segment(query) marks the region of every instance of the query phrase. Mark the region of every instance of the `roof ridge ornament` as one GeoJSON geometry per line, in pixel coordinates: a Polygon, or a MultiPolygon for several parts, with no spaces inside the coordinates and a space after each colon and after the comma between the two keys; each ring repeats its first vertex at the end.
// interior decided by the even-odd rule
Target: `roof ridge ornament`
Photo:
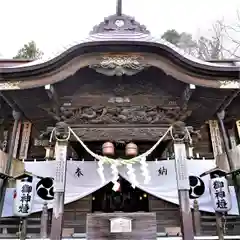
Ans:
{"type": "Polygon", "coordinates": [[[122,0],[117,0],[116,5],[116,13],[113,15],[109,16],[106,18],[104,18],[104,21],[94,27],[92,31],[91,30],[90,35],[97,34],[107,33],[108,34],[120,33],[133,34],[138,33],[145,34],[149,35],[150,33],[146,28],[144,25],[142,25],[138,22],[131,16],[126,15],[122,13],[122,0]]]}
{"type": "Polygon", "coordinates": [[[116,14],[117,16],[121,16],[122,14],[122,0],[117,0],[116,10],[116,14]]]}

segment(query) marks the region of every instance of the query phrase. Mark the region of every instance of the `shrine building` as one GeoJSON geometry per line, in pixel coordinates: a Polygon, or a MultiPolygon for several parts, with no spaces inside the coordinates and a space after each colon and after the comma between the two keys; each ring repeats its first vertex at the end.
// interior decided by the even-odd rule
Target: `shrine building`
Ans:
{"type": "MultiPolygon", "coordinates": [[[[21,231],[30,238],[39,238],[60,239],[56,232],[60,225],[62,237],[76,239],[95,239],[90,237],[96,230],[93,225],[98,221],[105,221],[108,216],[124,219],[130,216],[133,220],[128,234],[139,227],[134,222],[148,221],[156,227],[145,226],[140,230],[143,237],[146,231],[156,231],[156,238],[180,236],[192,231],[181,225],[184,220],[189,221],[195,236],[217,236],[215,212],[211,202],[207,176],[201,178],[200,175],[216,167],[227,173],[240,170],[240,106],[240,60],[203,61],[188,55],[182,50],[160,38],[154,38],[145,26],[136,21],[134,17],[122,14],[122,1],[118,1],[116,13],[107,17],[93,28],[87,38],[55,55],[37,60],[0,60],[0,138],[1,146],[0,173],[1,198],[0,239],[16,239],[19,235],[19,226],[23,227],[21,231]],[[177,189],[176,175],[174,161],[178,158],[175,146],[176,134],[171,132],[172,126],[187,130],[188,141],[181,141],[185,146],[190,187],[187,191],[187,202],[191,210],[186,217],[181,206],[181,201],[177,189]],[[66,157],[67,161],[65,195],[65,204],[61,212],[54,203],[57,160],[59,155],[55,147],[58,138],[53,136],[60,123],[60,136],[63,129],[63,123],[71,129],[67,144],[66,157]],[[31,176],[35,181],[33,205],[28,216],[20,218],[12,212],[13,196],[15,180],[22,175],[31,176]],[[125,159],[118,167],[113,160],[125,159]],[[137,163],[136,156],[143,156],[137,163]],[[53,215],[57,220],[52,225],[53,215]],[[114,174],[120,178],[112,180],[114,174]],[[100,218],[105,220],[95,220],[96,215],[100,218]],[[106,154],[107,158],[97,158],[106,154]],[[126,162],[133,157],[133,162],[126,162]]],[[[240,183],[237,174],[229,174],[228,179],[232,200],[231,209],[227,213],[224,227],[225,235],[240,236],[240,219],[238,210],[240,183]]]]}

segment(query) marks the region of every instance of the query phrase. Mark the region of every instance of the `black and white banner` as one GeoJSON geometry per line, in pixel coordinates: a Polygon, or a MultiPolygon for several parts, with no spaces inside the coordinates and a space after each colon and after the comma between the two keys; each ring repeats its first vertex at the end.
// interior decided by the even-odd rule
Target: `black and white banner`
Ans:
{"type": "MultiPolygon", "coordinates": [[[[97,162],[68,161],[67,168],[67,177],[65,199],[65,204],[73,202],[86,196],[94,192],[110,182],[113,178],[110,165],[106,164],[104,166],[104,170],[105,182],[103,183],[97,171],[98,167],[97,162]]],[[[165,160],[167,161],[148,162],[148,168],[151,179],[146,185],[144,182],[144,177],[140,168],[140,164],[134,164],[133,167],[134,168],[137,182],[136,186],[146,192],[169,202],[178,204],[178,197],[174,161],[172,160],[165,160]]],[[[35,178],[34,182],[35,190],[32,212],[42,211],[43,203],[48,201],[48,207],[52,209],[53,199],[53,177],[55,176],[56,166],[56,161],[48,161],[44,162],[25,162],[25,170],[34,174],[42,177],[42,179],[35,178]]],[[[215,167],[215,160],[188,160],[187,162],[188,172],[190,176],[190,196],[192,204],[194,199],[198,197],[199,207],[201,211],[214,212],[209,189],[210,180],[208,176],[201,178],[198,177],[200,174],[215,167]]],[[[9,188],[6,193],[2,217],[13,216],[13,189],[9,188]]],[[[232,208],[228,214],[239,215],[234,187],[230,186],[230,191],[232,203],[232,208]]],[[[127,173],[127,167],[122,165],[119,169],[119,173],[122,177],[131,182],[127,173]]]]}

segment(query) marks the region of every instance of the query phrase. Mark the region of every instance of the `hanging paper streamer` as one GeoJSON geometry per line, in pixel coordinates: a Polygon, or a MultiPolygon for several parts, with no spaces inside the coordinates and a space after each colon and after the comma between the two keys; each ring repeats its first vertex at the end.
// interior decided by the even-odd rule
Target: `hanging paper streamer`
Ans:
{"type": "Polygon", "coordinates": [[[132,187],[135,188],[138,184],[137,180],[136,179],[135,171],[132,164],[127,164],[127,168],[128,170],[127,174],[129,175],[130,182],[132,183],[132,187]]]}
{"type": "Polygon", "coordinates": [[[119,174],[118,167],[118,163],[117,161],[115,162],[112,164],[111,163],[112,174],[113,176],[112,181],[114,185],[113,189],[114,188],[118,185],[119,174]]]}
{"type": "Polygon", "coordinates": [[[104,170],[104,165],[103,167],[104,163],[102,160],[99,160],[98,163],[98,167],[97,171],[100,177],[103,184],[104,184],[106,180],[105,181],[104,170]]]}
{"type": "Polygon", "coordinates": [[[141,166],[140,168],[142,172],[142,174],[144,177],[144,184],[148,184],[150,182],[151,178],[151,177],[148,170],[148,163],[146,161],[146,157],[142,157],[140,161],[141,166]]]}

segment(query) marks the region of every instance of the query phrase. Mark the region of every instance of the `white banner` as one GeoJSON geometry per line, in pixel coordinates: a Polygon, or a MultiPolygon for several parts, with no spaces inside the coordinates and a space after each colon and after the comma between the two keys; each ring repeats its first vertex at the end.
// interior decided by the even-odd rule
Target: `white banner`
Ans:
{"type": "MultiPolygon", "coordinates": [[[[68,161],[67,168],[67,175],[65,199],[65,204],[73,202],[82,198],[94,192],[110,182],[112,178],[111,173],[110,175],[111,170],[106,166],[104,171],[105,177],[105,183],[102,182],[97,172],[98,167],[97,162],[90,162],[72,161],[68,161]]],[[[38,212],[42,210],[43,205],[44,201],[48,203],[48,208],[52,208],[53,204],[53,176],[55,176],[56,165],[56,161],[47,161],[45,162],[25,162],[25,170],[39,176],[44,177],[41,179],[35,178],[35,191],[32,212],[38,212]]],[[[13,216],[13,196],[14,188],[8,188],[5,197],[4,206],[2,216],[3,217],[13,216]]]]}
{"type": "MultiPolygon", "coordinates": [[[[140,164],[134,164],[135,173],[137,180],[138,184],[136,186],[144,191],[157,197],[172,203],[179,204],[178,197],[176,177],[175,171],[174,160],[165,160],[167,161],[148,162],[148,169],[151,176],[151,180],[148,184],[144,184],[144,177],[141,175],[140,164]]],[[[194,198],[197,198],[199,203],[199,210],[209,212],[214,212],[211,196],[209,190],[210,181],[210,177],[208,176],[201,178],[198,177],[200,174],[216,167],[214,160],[187,160],[187,167],[190,180],[190,191],[191,205],[193,208],[193,202],[194,198]]],[[[238,215],[239,214],[236,196],[235,190],[233,186],[229,186],[232,200],[232,209],[227,213],[234,215],[238,215]]],[[[124,166],[119,172],[126,180],[130,181],[124,166]]]]}
{"type": "MultiPolygon", "coordinates": [[[[77,200],[92,193],[107,184],[112,180],[112,175],[110,165],[106,164],[104,166],[104,170],[105,182],[102,181],[97,171],[98,167],[97,162],[68,161],[67,168],[67,177],[65,199],[66,204],[77,200]]],[[[173,160],[165,160],[167,161],[148,162],[148,168],[151,179],[149,182],[144,184],[144,177],[141,172],[140,164],[134,164],[133,167],[134,168],[137,182],[137,187],[148,193],[167,201],[178,205],[178,198],[176,178],[175,169],[173,160]]],[[[53,200],[53,177],[55,176],[56,166],[56,161],[49,161],[45,162],[25,162],[25,170],[42,177],[44,179],[35,179],[35,191],[36,191],[34,199],[33,212],[41,211],[45,201],[49,202],[47,207],[52,208],[53,200]]],[[[201,180],[198,176],[202,173],[215,167],[215,160],[187,160],[187,167],[190,177],[190,195],[192,199],[197,198],[198,198],[199,206],[200,210],[210,212],[214,212],[209,189],[210,180],[208,176],[204,176],[201,180]]],[[[12,210],[13,198],[13,189],[7,189],[2,217],[13,216],[12,210]]],[[[232,208],[229,212],[229,214],[238,215],[238,210],[236,196],[234,188],[230,186],[230,190],[232,201],[232,208]]],[[[131,183],[126,165],[119,168],[119,173],[131,183]]]]}

